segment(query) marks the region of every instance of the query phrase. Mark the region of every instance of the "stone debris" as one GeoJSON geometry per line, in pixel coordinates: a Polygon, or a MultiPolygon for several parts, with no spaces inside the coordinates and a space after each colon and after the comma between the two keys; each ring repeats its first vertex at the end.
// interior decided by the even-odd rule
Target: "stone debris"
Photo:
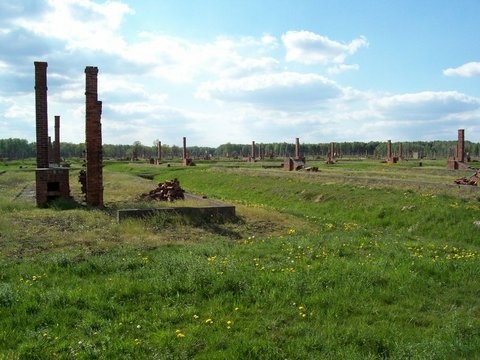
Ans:
{"type": "Polygon", "coordinates": [[[144,200],[150,200],[169,201],[171,202],[179,199],[184,200],[184,190],[180,186],[178,179],[168,180],[163,183],[159,183],[157,188],[147,193],[143,193],[140,197],[144,200]]]}
{"type": "Polygon", "coordinates": [[[464,177],[454,180],[455,184],[462,185],[467,185],[478,186],[480,182],[480,170],[477,170],[476,173],[469,177],[470,178],[464,177]]]}

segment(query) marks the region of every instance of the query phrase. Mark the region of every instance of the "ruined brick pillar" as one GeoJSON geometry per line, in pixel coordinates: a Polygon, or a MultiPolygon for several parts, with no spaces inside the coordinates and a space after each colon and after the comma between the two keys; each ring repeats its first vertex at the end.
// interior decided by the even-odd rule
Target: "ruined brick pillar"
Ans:
{"type": "Polygon", "coordinates": [[[47,62],[34,62],[35,70],[35,100],[36,122],[36,139],[37,161],[37,168],[49,168],[49,160],[48,153],[49,149],[48,138],[48,122],[47,99],[47,62]]]}
{"type": "Polygon", "coordinates": [[[326,163],[329,164],[334,164],[335,162],[335,143],[333,142],[331,142],[329,146],[329,147],[327,154],[327,158],[326,163]]]}
{"type": "Polygon", "coordinates": [[[157,145],[157,160],[159,164],[161,161],[162,156],[161,151],[161,142],[159,141],[157,145]]]}
{"type": "Polygon", "coordinates": [[[403,159],[403,144],[401,143],[399,143],[398,148],[398,157],[399,159],[403,159]]]}
{"type": "Polygon", "coordinates": [[[299,159],[300,157],[300,146],[299,139],[297,136],[295,144],[295,159],[299,159]]]}
{"type": "Polygon", "coordinates": [[[464,162],[465,160],[465,154],[464,135],[464,129],[459,129],[458,132],[457,151],[456,157],[459,162],[464,162]]]}
{"type": "Polygon", "coordinates": [[[86,97],[86,201],[88,205],[100,207],[103,206],[103,184],[102,161],[102,145],[101,122],[102,103],[98,99],[97,81],[98,67],[87,66],[85,69],[86,79],[85,93],[86,97]]]}
{"type": "Polygon", "coordinates": [[[255,141],[252,141],[251,150],[251,158],[254,159],[255,159],[256,152],[255,149],[255,141]]]}
{"type": "Polygon", "coordinates": [[[55,136],[54,142],[53,153],[53,157],[52,162],[58,165],[59,165],[61,161],[60,150],[60,116],[57,115],[54,117],[55,121],[55,132],[54,136],[55,136]]]}
{"type": "Polygon", "coordinates": [[[186,141],[186,137],[183,137],[183,147],[182,158],[183,160],[187,159],[187,154],[186,141]]]}
{"type": "Polygon", "coordinates": [[[387,143],[387,159],[391,159],[393,158],[392,153],[392,147],[391,140],[388,140],[387,143]]]}

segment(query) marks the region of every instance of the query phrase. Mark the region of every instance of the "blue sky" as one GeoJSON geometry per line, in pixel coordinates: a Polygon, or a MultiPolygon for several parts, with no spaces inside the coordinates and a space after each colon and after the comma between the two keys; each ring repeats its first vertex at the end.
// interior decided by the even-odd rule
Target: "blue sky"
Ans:
{"type": "Polygon", "coordinates": [[[480,0],[393,0],[385,1],[361,0],[272,1],[182,0],[107,1],[99,0],[0,0],[0,138],[17,137],[35,141],[33,61],[47,61],[50,129],[53,135],[53,116],[61,115],[61,141],[84,142],[84,66],[97,66],[99,70],[99,99],[103,101],[102,127],[104,143],[128,144],[138,141],[150,146],[157,138],[166,144],[180,145],[184,135],[189,145],[217,146],[223,143],[292,142],[296,136],[303,142],[373,141],[455,140],[458,128],[464,128],[467,140],[480,142],[480,0]]]}

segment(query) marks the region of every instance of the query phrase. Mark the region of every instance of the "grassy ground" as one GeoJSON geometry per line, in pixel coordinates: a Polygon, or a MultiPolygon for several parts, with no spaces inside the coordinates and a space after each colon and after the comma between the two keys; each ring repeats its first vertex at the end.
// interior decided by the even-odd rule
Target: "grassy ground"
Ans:
{"type": "MultiPolygon", "coordinates": [[[[453,179],[470,173],[449,173],[440,161],[391,165],[362,161],[344,161],[329,167],[319,163],[320,173],[293,173],[261,167],[266,164],[223,163],[201,164],[192,168],[113,163],[104,167],[106,211],[78,207],[67,210],[36,208],[27,193],[35,178],[31,170],[17,165],[0,168],[0,358],[37,358],[280,359],[342,358],[351,359],[472,359],[480,354],[480,286],[477,279],[480,268],[480,192],[475,188],[451,186],[453,179]],[[116,223],[113,214],[117,207],[138,205],[137,196],[165,180],[177,177],[185,190],[236,204],[238,219],[227,223],[212,223],[199,219],[161,217],[116,223]]],[[[75,171],[71,173],[72,194],[80,197],[75,171]]]]}

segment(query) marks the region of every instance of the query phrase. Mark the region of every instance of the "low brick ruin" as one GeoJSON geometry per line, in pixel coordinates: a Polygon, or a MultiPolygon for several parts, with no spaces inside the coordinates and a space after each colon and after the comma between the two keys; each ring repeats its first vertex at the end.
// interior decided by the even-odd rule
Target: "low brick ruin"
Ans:
{"type": "Polygon", "coordinates": [[[50,150],[50,145],[48,133],[48,111],[47,88],[47,70],[48,64],[45,62],[34,62],[35,70],[35,101],[36,123],[36,143],[37,157],[36,161],[37,165],[36,170],[36,202],[38,207],[45,207],[49,201],[59,198],[70,198],[69,173],[69,169],[65,167],[60,167],[60,144],[59,139],[60,127],[59,120],[55,122],[55,136],[56,140],[55,151],[50,150]]]}
{"type": "Polygon", "coordinates": [[[146,193],[141,194],[140,198],[144,200],[155,200],[172,202],[176,200],[183,200],[185,191],[181,188],[178,179],[175,179],[167,181],[158,184],[157,188],[154,189],[146,193]]]}
{"type": "Polygon", "coordinates": [[[300,170],[305,168],[305,157],[301,155],[300,150],[300,146],[299,139],[297,136],[295,143],[295,157],[288,157],[284,159],[284,163],[283,168],[288,171],[294,171],[300,170]]]}

